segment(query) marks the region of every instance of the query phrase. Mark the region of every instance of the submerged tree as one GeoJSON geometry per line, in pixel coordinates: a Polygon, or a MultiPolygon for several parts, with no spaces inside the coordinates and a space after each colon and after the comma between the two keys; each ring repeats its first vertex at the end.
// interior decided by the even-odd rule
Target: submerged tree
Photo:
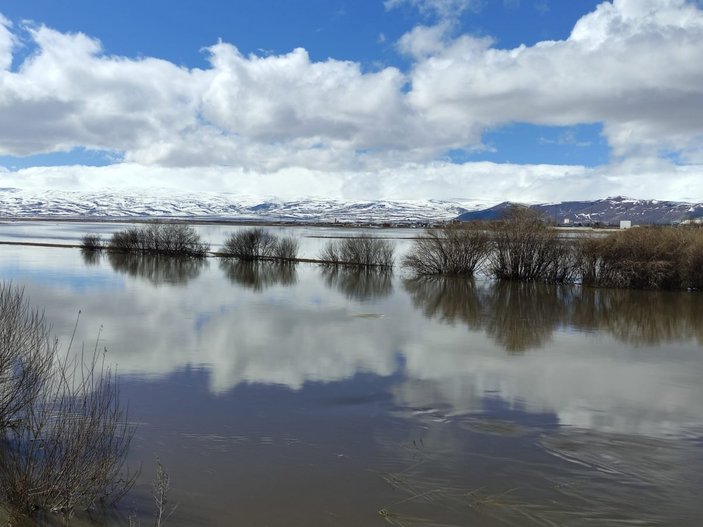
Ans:
{"type": "Polygon", "coordinates": [[[341,265],[353,267],[365,267],[392,268],[394,263],[394,246],[389,240],[373,237],[359,237],[357,238],[345,238],[328,242],[321,252],[319,258],[324,264],[333,265],[341,265]]]}
{"type": "Polygon", "coordinates": [[[483,224],[471,224],[469,225],[449,225],[440,229],[429,229],[422,236],[415,240],[409,252],[403,259],[403,267],[410,269],[415,275],[463,275],[472,276],[486,257],[490,249],[490,238],[483,224]]]}
{"type": "Polygon", "coordinates": [[[232,233],[225,242],[222,251],[224,256],[246,261],[263,260],[274,260],[291,261],[296,259],[299,248],[299,242],[295,238],[289,237],[280,238],[264,229],[260,228],[249,228],[232,233]]]}
{"type": "Polygon", "coordinates": [[[547,224],[544,217],[528,207],[513,206],[502,219],[490,225],[489,231],[493,242],[493,248],[488,258],[488,270],[493,277],[500,280],[533,281],[560,283],[573,281],[576,274],[573,248],[570,243],[560,238],[557,232],[547,224]]]}

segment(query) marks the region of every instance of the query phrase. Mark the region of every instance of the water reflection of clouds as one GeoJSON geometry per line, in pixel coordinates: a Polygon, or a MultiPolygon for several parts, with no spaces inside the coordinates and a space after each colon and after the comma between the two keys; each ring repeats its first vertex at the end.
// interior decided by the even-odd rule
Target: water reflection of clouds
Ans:
{"type": "Polygon", "coordinates": [[[79,293],[83,293],[90,290],[99,289],[103,291],[122,288],[124,284],[122,279],[107,269],[94,266],[87,268],[76,264],[77,251],[73,249],[39,249],[15,246],[3,246],[0,261],[0,280],[22,284],[28,282],[55,288],[57,287],[79,293]]]}
{"type": "MultiPolygon", "coordinates": [[[[46,307],[48,317],[65,343],[79,309],[84,311],[77,341],[91,343],[102,324],[102,342],[122,373],[164,376],[194,365],[210,371],[210,389],[218,394],[248,383],[277,384],[298,390],[308,382],[330,382],[348,379],[361,372],[387,377],[401,370],[392,392],[398,405],[411,411],[436,408],[446,415],[483,412],[488,396],[536,412],[555,413],[562,424],[601,430],[658,435],[699,427],[703,422],[703,392],[699,380],[703,375],[700,340],[701,300],[697,295],[634,294],[628,292],[446,282],[406,282],[390,294],[384,284],[380,294],[352,295],[335,280],[322,280],[318,267],[299,265],[294,280],[277,278],[270,273],[253,281],[227,280],[218,265],[203,268],[177,287],[154,287],[151,281],[125,279],[122,287],[107,294],[101,289],[80,290],[52,287],[31,278],[42,273],[40,265],[22,279],[34,304],[46,307]],[[371,310],[383,318],[353,316],[371,310]]],[[[72,260],[63,262],[66,268],[86,272],[76,251],[72,260]]],[[[89,268],[110,275],[107,261],[89,268]]]]}

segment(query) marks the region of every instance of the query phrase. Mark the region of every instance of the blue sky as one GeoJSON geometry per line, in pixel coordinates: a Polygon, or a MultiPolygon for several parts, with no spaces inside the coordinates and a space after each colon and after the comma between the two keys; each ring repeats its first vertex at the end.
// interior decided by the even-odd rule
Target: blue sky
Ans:
{"type": "Polygon", "coordinates": [[[470,198],[548,200],[603,196],[621,193],[643,197],[703,200],[703,119],[703,13],[699,2],[688,0],[356,0],[261,0],[202,2],[175,0],[103,2],[90,1],[10,0],[0,8],[0,126],[0,185],[67,190],[146,186],[236,192],[291,198],[306,195],[344,199],[470,198]]]}

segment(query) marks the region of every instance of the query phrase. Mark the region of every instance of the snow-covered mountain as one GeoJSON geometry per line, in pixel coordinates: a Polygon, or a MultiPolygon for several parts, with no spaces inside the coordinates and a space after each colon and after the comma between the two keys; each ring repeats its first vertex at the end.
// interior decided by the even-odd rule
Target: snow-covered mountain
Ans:
{"type": "Polygon", "coordinates": [[[473,200],[444,200],[398,201],[381,200],[369,201],[347,201],[312,199],[289,201],[256,198],[231,194],[199,193],[181,193],[168,190],[139,191],[32,191],[21,189],[5,188],[0,190],[0,217],[118,218],[123,217],[186,217],[202,219],[214,219],[278,221],[408,223],[448,220],[466,212],[484,207],[487,203],[473,200]]]}
{"type": "MultiPolygon", "coordinates": [[[[604,224],[616,224],[622,220],[630,220],[633,224],[671,224],[689,220],[697,220],[703,218],[703,203],[694,203],[667,201],[633,199],[620,196],[592,201],[577,201],[531,205],[531,208],[539,211],[559,224],[564,224],[566,219],[571,224],[593,225],[597,223],[604,224]]],[[[471,211],[462,214],[457,218],[464,221],[499,218],[513,203],[505,202],[489,208],[471,211]]]]}
{"type": "MultiPolygon", "coordinates": [[[[458,218],[462,220],[492,219],[500,216],[513,203],[505,202],[493,206],[481,200],[390,200],[350,201],[315,199],[288,201],[231,194],[175,192],[171,190],[40,191],[11,188],[0,188],[0,217],[11,218],[43,217],[50,218],[121,218],[184,217],[206,220],[250,220],[294,222],[393,223],[403,224],[442,221],[458,218]]],[[[594,201],[578,201],[530,205],[562,225],[567,218],[571,224],[613,224],[623,220],[630,220],[635,224],[669,224],[703,217],[703,203],[693,203],[632,199],[618,196],[594,201]]]]}

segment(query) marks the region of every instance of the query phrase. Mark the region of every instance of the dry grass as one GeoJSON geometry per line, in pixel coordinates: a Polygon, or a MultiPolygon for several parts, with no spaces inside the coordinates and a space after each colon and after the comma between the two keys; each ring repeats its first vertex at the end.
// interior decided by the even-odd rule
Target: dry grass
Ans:
{"type": "Polygon", "coordinates": [[[578,257],[583,285],[606,287],[648,289],[703,289],[703,230],[695,228],[647,227],[626,230],[615,233],[603,238],[585,240],[579,245],[578,257]]]}

